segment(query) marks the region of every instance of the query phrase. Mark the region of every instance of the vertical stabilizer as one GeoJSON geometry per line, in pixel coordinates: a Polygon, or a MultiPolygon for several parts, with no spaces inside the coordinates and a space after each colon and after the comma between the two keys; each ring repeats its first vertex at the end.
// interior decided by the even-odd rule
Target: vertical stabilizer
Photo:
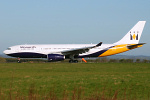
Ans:
{"type": "Polygon", "coordinates": [[[138,44],[142,33],[143,29],[145,25],[146,21],[139,21],[126,35],[119,41],[113,44],[118,44],[116,45],[121,44],[138,44]]]}

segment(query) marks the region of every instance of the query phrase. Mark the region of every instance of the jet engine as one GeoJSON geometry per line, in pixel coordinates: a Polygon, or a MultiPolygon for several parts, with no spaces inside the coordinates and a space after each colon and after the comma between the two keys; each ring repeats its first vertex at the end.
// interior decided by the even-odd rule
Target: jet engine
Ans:
{"type": "Polygon", "coordinates": [[[56,54],[48,54],[47,57],[49,62],[57,61],[61,61],[65,59],[65,56],[64,55],[56,54]]]}

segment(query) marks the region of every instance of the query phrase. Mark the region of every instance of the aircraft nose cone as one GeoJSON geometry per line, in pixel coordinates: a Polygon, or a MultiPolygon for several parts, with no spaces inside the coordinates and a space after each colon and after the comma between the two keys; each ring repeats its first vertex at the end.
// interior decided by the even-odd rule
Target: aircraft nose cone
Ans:
{"type": "Polygon", "coordinates": [[[7,54],[7,50],[4,50],[3,53],[6,54],[7,54]]]}

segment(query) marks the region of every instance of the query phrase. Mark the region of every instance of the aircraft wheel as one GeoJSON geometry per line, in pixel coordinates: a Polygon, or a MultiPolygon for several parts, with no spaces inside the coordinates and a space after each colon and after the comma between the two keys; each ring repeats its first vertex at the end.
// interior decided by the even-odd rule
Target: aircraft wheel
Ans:
{"type": "Polygon", "coordinates": [[[73,60],[69,60],[69,63],[73,63],[73,60]]]}
{"type": "Polygon", "coordinates": [[[74,63],[78,63],[78,60],[74,60],[74,63]]]}
{"type": "Polygon", "coordinates": [[[69,60],[69,63],[78,63],[78,60],[69,60]]]}
{"type": "Polygon", "coordinates": [[[16,62],[21,63],[21,61],[19,60],[16,62]]]}
{"type": "Polygon", "coordinates": [[[20,58],[18,58],[17,61],[19,63],[21,63],[20,58]]]}

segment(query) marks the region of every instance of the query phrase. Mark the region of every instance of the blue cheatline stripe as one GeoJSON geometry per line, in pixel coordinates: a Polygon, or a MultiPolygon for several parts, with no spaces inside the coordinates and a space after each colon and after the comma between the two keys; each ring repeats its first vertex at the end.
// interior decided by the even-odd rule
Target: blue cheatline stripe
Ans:
{"type": "MultiPolygon", "coordinates": [[[[39,53],[29,52],[22,52],[18,53],[6,54],[9,56],[23,58],[47,58],[47,56],[48,55],[39,53]]],[[[110,46],[112,47],[109,47],[103,50],[96,52],[92,54],[80,56],[80,55],[74,58],[79,58],[92,57],[97,57],[105,52],[111,48],[115,46],[110,46]]],[[[66,58],[69,58],[68,54],[67,56],[66,54],[66,58]]]]}
{"type": "Polygon", "coordinates": [[[112,47],[109,47],[103,50],[96,52],[92,54],[80,56],[80,55],[76,58],[80,58],[91,57],[97,57],[105,52],[111,48],[115,46],[110,46],[112,47]]]}
{"type": "Polygon", "coordinates": [[[100,51],[99,51],[95,53],[87,55],[79,56],[77,57],[79,58],[92,57],[98,57],[98,56],[108,50],[102,50],[100,51]]]}
{"type": "Polygon", "coordinates": [[[22,52],[20,53],[16,53],[8,54],[6,55],[14,57],[27,58],[47,58],[47,55],[38,53],[35,53],[31,52],[33,53],[26,52],[22,52]]]}

